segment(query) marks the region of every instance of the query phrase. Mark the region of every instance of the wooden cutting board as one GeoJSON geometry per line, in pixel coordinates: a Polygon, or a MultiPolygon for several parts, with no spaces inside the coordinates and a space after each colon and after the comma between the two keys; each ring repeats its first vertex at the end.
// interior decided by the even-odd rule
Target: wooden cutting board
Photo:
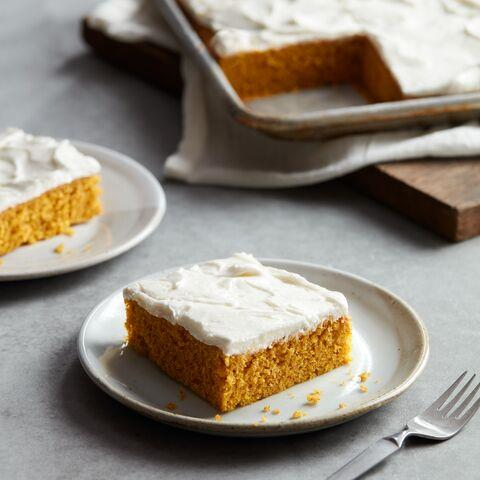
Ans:
{"type": "MultiPolygon", "coordinates": [[[[480,235],[480,158],[461,159],[423,159],[380,164],[365,168],[344,178],[351,185],[451,241],[460,241],[480,235]]],[[[96,53],[104,59],[174,94],[180,94],[182,89],[179,55],[172,51],[147,42],[127,43],[117,41],[90,27],[83,21],[82,31],[84,39],[96,53]]]]}

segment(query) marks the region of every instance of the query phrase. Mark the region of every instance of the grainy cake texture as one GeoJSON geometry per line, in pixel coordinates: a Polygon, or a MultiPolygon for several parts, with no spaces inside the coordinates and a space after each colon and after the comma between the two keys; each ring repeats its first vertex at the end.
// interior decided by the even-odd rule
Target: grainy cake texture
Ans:
{"type": "Polygon", "coordinates": [[[175,325],[164,319],[152,315],[134,301],[126,300],[126,324],[128,344],[138,352],[153,361],[169,376],[183,384],[215,406],[220,412],[226,412],[240,406],[244,406],[327,372],[349,362],[351,349],[351,324],[349,318],[327,319],[314,330],[305,334],[274,343],[271,347],[253,353],[225,355],[220,348],[200,342],[181,326],[175,325]]]}
{"type": "Polygon", "coordinates": [[[0,212],[0,255],[3,255],[25,244],[31,244],[64,233],[70,233],[72,225],[79,224],[87,221],[101,212],[99,180],[99,176],[96,175],[78,179],[50,190],[35,198],[0,212]]]}
{"type": "Polygon", "coordinates": [[[369,101],[378,102],[401,100],[405,98],[397,82],[381,58],[377,50],[367,38],[360,36],[353,36],[345,39],[311,41],[263,51],[250,51],[224,57],[218,56],[210,47],[213,33],[190,18],[194,27],[209,48],[238,95],[245,100],[276,94],[330,85],[350,84],[357,88],[369,101]]]}

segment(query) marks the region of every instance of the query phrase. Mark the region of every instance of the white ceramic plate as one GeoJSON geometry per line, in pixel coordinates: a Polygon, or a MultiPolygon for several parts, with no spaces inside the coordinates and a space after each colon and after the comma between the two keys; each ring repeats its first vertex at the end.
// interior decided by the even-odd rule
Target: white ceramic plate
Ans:
{"type": "Polygon", "coordinates": [[[413,310],[403,301],[381,287],[354,275],[311,264],[277,260],[262,260],[265,264],[289,270],[301,274],[311,281],[331,289],[342,291],[348,299],[354,327],[353,339],[353,360],[350,364],[263,400],[222,415],[221,421],[215,421],[215,409],[187,389],[184,401],[179,398],[180,385],[168,377],[151,362],[122,345],[125,335],[122,293],[119,289],[96,307],[83,324],[78,341],[79,356],[83,367],[94,382],[107,393],[125,405],[155,420],[186,429],[222,435],[253,436],[276,436],[311,431],[342,423],[392,401],[412,384],[424,368],[428,355],[428,337],[424,326],[413,310]],[[307,405],[306,396],[315,389],[322,390],[323,394],[320,402],[315,406],[307,405]],[[372,373],[365,383],[369,392],[361,392],[358,376],[364,370],[372,373]],[[307,414],[303,418],[295,420],[289,418],[297,408],[307,414]],[[265,405],[281,410],[279,415],[261,412],[265,405]],[[172,414],[166,407],[170,401],[178,407],[172,414]],[[263,414],[267,421],[261,422],[263,414]],[[347,406],[339,409],[341,403],[347,406]]]}
{"type": "Polygon", "coordinates": [[[121,254],[134,247],[152,233],[159,224],[164,214],[166,207],[165,195],[158,181],[147,169],[132,159],[115,151],[95,145],[81,142],[72,142],[81,151],[96,158],[102,165],[102,196],[103,214],[84,224],[74,226],[75,234],[71,237],[62,235],[28,246],[21,247],[2,257],[3,262],[0,268],[0,281],[7,281],[51,276],[84,268],[103,262],[121,254]],[[54,252],[55,247],[64,243],[64,251],[61,255],[54,252]]]}

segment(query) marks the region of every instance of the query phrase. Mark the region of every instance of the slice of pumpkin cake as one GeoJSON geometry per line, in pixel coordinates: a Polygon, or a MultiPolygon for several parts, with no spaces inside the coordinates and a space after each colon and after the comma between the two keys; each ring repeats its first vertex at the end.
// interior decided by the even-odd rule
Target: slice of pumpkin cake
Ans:
{"type": "Polygon", "coordinates": [[[0,134],[0,256],[26,244],[31,244],[61,234],[71,234],[73,225],[85,222],[101,212],[99,180],[100,166],[97,160],[80,152],[68,140],[58,141],[54,138],[30,135],[19,129],[9,128],[0,134]]]}
{"type": "Polygon", "coordinates": [[[215,260],[168,272],[156,279],[135,283],[124,289],[127,318],[126,323],[128,345],[157,364],[166,374],[185,385],[223,412],[254,402],[327,372],[349,362],[351,347],[351,327],[346,299],[342,293],[330,291],[314,284],[297,274],[263,265],[252,256],[242,253],[225,259],[215,260]]]}

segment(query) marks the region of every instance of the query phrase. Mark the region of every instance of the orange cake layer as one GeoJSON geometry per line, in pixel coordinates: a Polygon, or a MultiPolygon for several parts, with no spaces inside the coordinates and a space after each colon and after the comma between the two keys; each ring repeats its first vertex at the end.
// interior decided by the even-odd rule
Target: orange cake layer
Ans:
{"type": "Polygon", "coordinates": [[[220,348],[200,342],[181,326],[175,325],[164,319],[152,315],[134,301],[126,300],[126,324],[128,345],[157,364],[166,374],[183,384],[215,406],[222,413],[240,406],[244,406],[327,372],[349,362],[351,347],[351,324],[348,317],[343,317],[337,320],[326,320],[313,331],[296,337],[274,343],[271,347],[249,354],[225,355],[220,348]]]}
{"type": "Polygon", "coordinates": [[[0,213],[0,255],[3,255],[25,244],[31,244],[61,234],[71,232],[71,226],[87,221],[101,212],[101,207],[99,197],[100,192],[99,183],[100,177],[96,175],[78,179],[50,190],[41,195],[26,202],[12,207],[0,213]]]}
{"type": "Polygon", "coordinates": [[[218,62],[223,71],[237,93],[243,99],[249,99],[304,89],[339,84],[353,84],[369,101],[378,102],[400,100],[404,97],[397,82],[373,45],[367,37],[359,36],[330,40],[320,40],[295,44],[263,51],[251,51],[223,57],[218,56],[211,47],[213,32],[207,28],[199,24],[186,12],[187,16],[197,32],[218,62]]]}
{"type": "Polygon", "coordinates": [[[358,88],[368,100],[376,102],[399,100],[403,98],[399,88],[388,69],[382,62],[378,54],[367,39],[360,37],[355,37],[348,39],[310,42],[266,51],[246,53],[218,59],[219,64],[240,98],[247,99],[309,88],[348,83],[358,88]]]}

